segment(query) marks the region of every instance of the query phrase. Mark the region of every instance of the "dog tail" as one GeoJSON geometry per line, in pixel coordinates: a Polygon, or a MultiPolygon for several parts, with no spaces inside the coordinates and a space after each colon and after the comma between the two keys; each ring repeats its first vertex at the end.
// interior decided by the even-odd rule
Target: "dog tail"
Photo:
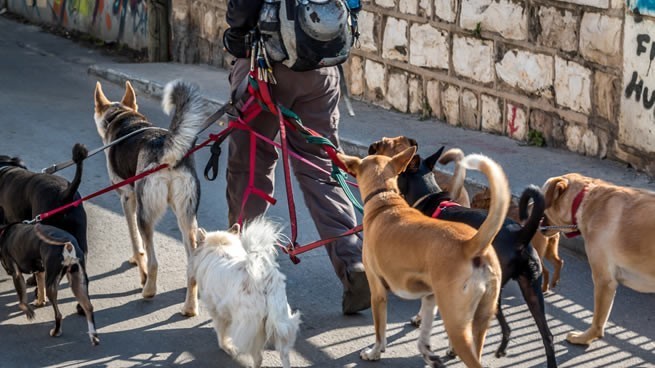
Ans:
{"type": "Polygon", "coordinates": [[[438,161],[440,164],[445,165],[451,162],[455,162],[455,167],[451,184],[450,190],[449,190],[452,200],[459,198],[462,189],[464,185],[465,169],[461,167],[460,163],[464,158],[464,154],[462,150],[457,148],[452,148],[442,154],[438,161]]]}
{"type": "Polygon", "coordinates": [[[174,111],[169,128],[170,133],[165,144],[164,152],[160,162],[167,164],[171,167],[175,166],[193,146],[197,135],[202,128],[206,117],[206,106],[201,97],[198,86],[181,80],[175,80],[167,84],[164,90],[162,101],[162,107],[165,113],[169,115],[174,111]]]}
{"type": "Polygon", "coordinates": [[[489,246],[503,224],[510,204],[510,193],[508,181],[501,167],[493,160],[483,155],[477,154],[472,154],[463,158],[460,164],[463,172],[466,169],[473,169],[478,170],[484,173],[488,180],[491,194],[491,203],[487,217],[480,227],[475,236],[468,241],[465,247],[465,251],[470,258],[474,258],[487,247],[489,246]]]}
{"type": "Polygon", "coordinates": [[[37,223],[35,226],[35,231],[38,238],[42,241],[48,244],[52,245],[61,246],[63,247],[62,256],[63,257],[62,264],[64,266],[70,266],[79,262],[79,258],[75,249],[75,247],[71,241],[59,240],[51,237],[46,234],[43,230],[41,225],[37,223]]]}
{"type": "Polygon", "coordinates": [[[541,220],[544,215],[545,207],[545,198],[540,188],[534,185],[529,185],[523,192],[519,201],[519,217],[521,221],[527,220],[520,233],[519,232],[518,242],[524,245],[528,244],[538,229],[541,220]],[[532,209],[529,218],[528,215],[529,200],[533,201],[532,209]]]}
{"type": "Polygon", "coordinates": [[[244,225],[241,236],[241,241],[244,248],[248,254],[247,271],[254,278],[259,279],[277,265],[276,260],[277,251],[276,245],[281,235],[280,226],[262,216],[259,216],[248,223],[244,225]]]}
{"type": "Polygon", "coordinates": [[[83,161],[88,157],[88,151],[86,147],[82,144],[76,143],[72,150],[72,159],[76,166],[76,171],[74,177],[72,181],[68,186],[63,195],[63,200],[67,203],[73,201],[81,183],[82,174],[83,170],[83,161]]]}

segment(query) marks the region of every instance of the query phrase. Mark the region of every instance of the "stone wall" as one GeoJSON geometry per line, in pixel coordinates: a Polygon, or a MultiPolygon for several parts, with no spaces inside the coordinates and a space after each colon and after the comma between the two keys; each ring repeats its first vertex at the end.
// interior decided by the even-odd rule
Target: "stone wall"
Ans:
{"type": "MultiPolygon", "coordinates": [[[[586,155],[618,159],[655,175],[655,73],[650,70],[655,54],[655,0],[367,0],[359,17],[360,39],[346,67],[351,94],[357,98],[388,108],[445,121],[449,124],[508,136],[516,140],[566,149],[586,155]]],[[[212,1],[173,0],[173,51],[177,61],[204,63],[227,67],[228,57],[222,49],[221,36],[225,28],[226,0],[212,1]]]]}
{"type": "Polygon", "coordinates": [[[73,1],[59,0],[0,0],[0,4],[6,2],[8,10],[13,13],[18,14],[36,23],[43,23],[61,26],[65,28],[83,32],[105,41],[116,42],[126,45],[130,48],[139,51],[147,48],[148,37],[147,10],[146,0],[117,0],[113,1],[93,0],[77,0],[73,1]]]}

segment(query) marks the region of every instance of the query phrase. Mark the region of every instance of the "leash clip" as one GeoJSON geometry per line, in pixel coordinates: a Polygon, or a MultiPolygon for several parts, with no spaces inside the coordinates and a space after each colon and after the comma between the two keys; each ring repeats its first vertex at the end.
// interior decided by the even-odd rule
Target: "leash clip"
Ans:
{"type": "Polygon", "coordinates": [[[25,220],[21,223],[25,224],[29,224],[28,225],[34,224],[38,222],[41,222],[41,216],[39,213],[34,219],[30,220],[25,220]]]}

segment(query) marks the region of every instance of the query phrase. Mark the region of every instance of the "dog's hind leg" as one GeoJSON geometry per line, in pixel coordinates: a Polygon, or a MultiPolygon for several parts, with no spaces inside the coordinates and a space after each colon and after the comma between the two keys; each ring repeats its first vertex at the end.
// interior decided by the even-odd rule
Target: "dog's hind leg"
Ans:
{"type": "Polygon", "coordinates": [[[34,306],[37,307],[41,307],[45,305],[46,304],[45,297],[46,299],[45,292],[45,272],[37,272],[35,275],[37,291],[36,290],[37,296],[35,303],[34,301],[34,306]]]}
{"type": "Polygon", "coordinates": [[[418,340],[418,347],[419,351],[422,355],[424,360],[429,367],[442,367],[444,366],[439,357],[431,351],[430,339],[434,314],[436,307],[435,299],[434,295],[429,295],[421,298],[421,310],[420,308],[421,319],[420,332],[418,340]]]}
{"type": "Polygon", "coordinates": [[[49,300],[53,308],[55,316],[55,326],[50,331],[50,336],[57,337],[61,335],[62,331],[61,323],[62,317],[61,313],[59,309],[57,301],[58,287],[58,282],[48,283],[46,289],[46,293],[49,300]]]}
{"type": "Polygon", "coordinates": [[[472,326],[472,332],[474,340],[474,348],[478,362],[481,362],[483,347],[488,329],[491,321],[496,313],[496,307],[500,296],[498,292],[493,292],[492,290],[488,290],[485,295],[483,295],[477,306],[474,316],[472,326]]]}
{"type": "Polygon", "coordinates": [[[553,336],[549,329],[545,315],[544,302],[544,298],[540,287],[541,279],[539,278],[532,280],[525,275],[521,275],[518,280],[521,291],[528,307],[536,323],[544,345],[547,359],[547,364],[548,368],[553,368],[557,367],[553,338],[553,336]]]}
{"type": "Polygon", "coordinates": [[[472,323],[474,312],[472,309],[479,303],[474,303],[468,298],[447,298],[453,295],[442,295],[441,299],[437,294],[437,300],[444,300],[445,302],[440,304],[440,314],[442,319],[448,336],[455,352],[465,364],[468,368],[482,368],[481,364],[474,347],[474,340],[472,332],[472,323]]]}
{"type": "Polygon", "coordinates": [[[126,191],[124,190],[120,192],[121,198],[121,202],[126,220],[133,250],[133,254],[129,260],[130,263],[138,266],[140,271],[141,285],[145,284],[147,276],[146,265],[146,258],[142,243],[142,240],[138,230],[136,216],[136,210],[137,212],[135,193],[132,191],[126,191]]]}
{"type": "MultiPolygon", "coordinates": [[[[184,243],[187,256],[187,263],[196,245],[196,236],[198,228],[196,215],[198,198],[197,192],[187,189],[188,185],[179,186],[174,184],[173,189],[173,199],[172,208],[176,215],[184,243]]],[[[195,316],[198,312],[198,293],[197,284],[192,277],[187,276],[187,288],[185,302],[180,314],[187,316],[195,316]]]]}
{"type": "Polygon", "coordinates": [[[69,273],[69,280],[73,294],[82,308],[85,314],[88,326],[88,332],[92,345],[98,345],[100,341],[95,327],[94,310],[89,297],[87,279],[86,274],[82,267],[78,265],[76,270],[69,273]]]}
{"type": "Polygon", "coordinates": [[[136,187],[137,199],[137,223],[145,248],[147,260],[147,275],[145,284],[143,288],[142,294],[144,298],[151,298],[155,296],[157,291],[156,280],[157,282],[158,264],[155,252],[154,237],[154,228],[156,223],[162,216],[166,210],[167,204],[166,199],[168,195],[166,182],[164,177],[158,176],[152,176],[138,183],[136,187]]]}
{"type": "Polygon", "coordinates": [[[506,356],[506,349],[510,339],[511,330],[504,315],[502,310],[501,301],[499,296],[497,303],[497,308],[496,317],[498,321],[501,328],[501,342],[495,353],[495,357],[499,358],[506,356]]]}

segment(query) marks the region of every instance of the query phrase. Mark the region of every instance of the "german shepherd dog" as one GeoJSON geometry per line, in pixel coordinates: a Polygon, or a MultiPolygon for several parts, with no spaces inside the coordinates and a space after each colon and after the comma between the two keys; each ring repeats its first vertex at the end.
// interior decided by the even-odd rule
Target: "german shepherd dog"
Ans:
{"type": "MultiPolygon", "coordinates": [[[[195,143],[196,137],[206,118],[206,105],[202,101],[197,87],[181,81],[172,81],[165,88],[162,103],[165,112],[169,114],[175,110],[168,130],[155,128],[138,110],[135,93],[130,83],[126,82],[125,94],[120,102],[112,102],[104,95],[100,82],[96,84],[94,117],[99,134],[105,145],[141,128],[151,128],[124,140],[106,150],[108,173],[112,182],[116,183],[162,164],[169,164],[168,168],[156,172],[130,185],[118,189],[133,247],[133,255],[129,262],[138,264],[143,289],[142,294],[144,298],[152,298],[156,293],[156,283],[158,268],[153,239],[155,225],[165,212],[169,204],[176,216],[188,257],[196,246],[197,222],[196,218],[200,195],[200,187],[192,156],[185,156],[195,143]]],[[[185,316],[197,315],[197,286],[188,278],[185,303],[181,312],[185,316]]]]}

